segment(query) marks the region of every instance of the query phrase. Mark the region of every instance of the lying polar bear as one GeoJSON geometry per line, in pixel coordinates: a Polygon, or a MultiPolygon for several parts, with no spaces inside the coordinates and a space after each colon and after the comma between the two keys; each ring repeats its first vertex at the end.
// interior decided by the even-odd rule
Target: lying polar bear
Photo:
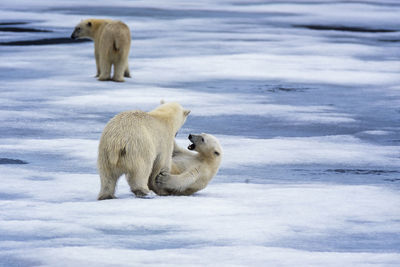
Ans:
{"type": "Polygon", "coordinates": [[[156,193],[160,195],[190,195],[205,188],[209,182],[215,175],[219,168],[222,156],[222,150],[217,138],[209,134],[203,133],[199,135],[195,135],[189,134],[188,139],[192,142],[187,149],[196,151],[198,153],[194,153],[179,147],[175,142],[172,161],[171,173],[161,172],[156,178],[157,191],[156,193]]]}

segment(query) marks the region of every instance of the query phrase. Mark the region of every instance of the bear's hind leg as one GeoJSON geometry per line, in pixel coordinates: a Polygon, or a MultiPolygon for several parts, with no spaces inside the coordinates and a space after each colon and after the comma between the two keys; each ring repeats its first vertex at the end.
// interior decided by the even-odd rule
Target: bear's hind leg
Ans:
{"type": "Polygon", "coordinates": [[[111,66],[112,66],[111,62],[100,58],[100,74],[97,80],[104,81],[110,80],[111,70],[111,66]]]}
{"type": "Polygon", "coordinates": [[[114,71],[113,80],[117,82],[124,82],[124,78],[125,66],[124,62],[116,62],[114,65],[114,71]]]}
{"type": "Polygon", "coordinates": [[[124,77],[131,78],[130,72],[128,64],[128,62],[125,67],[124,73],[124,77]]]}
{"type": "Polygon", "coordinates": [[[117,181],[121,174],[114,173],[110,173],[106,174],[102,171],[100,169],[100,174],[101,188],[100,192],[98,196],[98,200],[112,199],[115,198],[115,190],[117,181]]]}
{"type": "Polygon", "coordinates": [[[151,168],[151,164],[146,164],[145,163],[146,167],[142,166],[142,168],[136,168],[136,171],[129,171],[126,176],[127,180],[128,183],[132,192],[138,197],[143,197],[147,195],[150,191],[148,185],[148,179],[150,175],[151,171],[150,166],[151,168]]]}
{"type": "Polygon", "coordinates": [[[99,57],[98,53],[95,52],[96,69],[96,76],[95,76],[97,79],[100,75],[100,68],[99,57]]]}
{"type": "MultiPolygon", "coordinates": [[[[171,169],[167,166],[170,166],[170,160],[171,156],[164,156],[161,154],[159,154],[154,161],[152,171],[149,178],[148,183],[148,187],[157,194],[160,195],[165,195],[165,193],[162,189],[157,186],[156,181],[156,177],[162,172],[166,172],[167,174],[170,170],[171,169]]],[[[170,155],[173,153],[166,153],[166,155],[170,155]]]]}

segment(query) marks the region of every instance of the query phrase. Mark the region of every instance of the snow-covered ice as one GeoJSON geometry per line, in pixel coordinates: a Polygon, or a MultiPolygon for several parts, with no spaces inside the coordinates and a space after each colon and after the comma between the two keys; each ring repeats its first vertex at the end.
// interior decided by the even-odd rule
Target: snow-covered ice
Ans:
{"type": "Polygon", "coordinates": [[[212,0],[188,1],[177,0],[115,1],[18,1],[2,0],[0,17],[0,266],[177,266],[400,266],[400,49],[400,4],[394,0],[336,1],[268,1],[212,0]],[[177,137],[178,143],[186,147],[188,133],[208,132],[217,136],[225,151],[220,171],[206,189],[188,197],[160,197],[153,194],[144,199],[134,197],[124,179],[119,180],[116,200],[96,201],[99,185],[96,163],[98,141],[103,128],[109,119],[119,112],[132,109],[151,110],[162,100],[179,102],[193,111],[177,137]],[[69,42],[68,38],[77,22],[86,17],[120,18],[130,26],[133,40],[130,61],[132,78],[123,83],[99,82],[95,79],[95,65],[92,42],[69,42]],[[38,42],[54,42],[39,46],[38,42]]]}

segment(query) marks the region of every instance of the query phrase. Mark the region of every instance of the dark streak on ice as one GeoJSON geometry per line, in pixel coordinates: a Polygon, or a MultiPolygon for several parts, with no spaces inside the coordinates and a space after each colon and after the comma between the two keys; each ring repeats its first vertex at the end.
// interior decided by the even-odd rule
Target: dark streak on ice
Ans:
{"type": "Polygon", "coordinates": [[[400,181],[400,178],[395,178],[391,179],[387,178],[389,179],[384,179],[384,181],[395,182],[396,182],[400,181]]]}
{"type": "Polygon", "coordinates": [[[0,26],[18,25],[25,25],[29,23],[27,22],[2,22],[1,21],[0,26]]]}
{"type": "Polygon", "coordinates": [[[357,169],[328,169],[327,172],[340,173],[352,174],[361,175],[379,175],[388,174],[399,173],[398,171],[388,170],[381,170],[357,169]]]}
{"type": "Polygon", "coordinates": [[[400,39],[381,39],[378,41],[383,42],[393,43],[400,42],[400,39]]]}
{"type": "Polygon", "coordinates": [[[304,28],[312,30],[318,30],[325,31],[323,30],[336,31],[354,32],[369,33],[388,33],[397,32],[396,30],[388,29],[378,29],[359,27],[344,26],[326,25],[293,25],[293,27],[300,28],[304,28]]]}
{"type": "Polygon", "coordinates": [[[12,27],[0,27],[0,33],[1,31],[4,32],[53,32],[49,30],[36,29],[32,28],[12,27]]]}
{"type": "Polygon", "coordinates": [[[29,163],[18,159],[1,158],[0,158],[0,164],[27,164],[29,163]]]}
{"type": "MultiPolygon", "coordinates": [[[[14,41],[0,42],[0,46],[18,46],[39,45],[48,45],[61,44],[78,43],[87,42],[91,41],[87,39],[83,39],[73,40],[68,37],[58,37],[54,38],[43,38],[31,40],[24,40],[14,41]]],[[[52,33],[55,31],[44,29],[39,29],[23,27],[4,27],[2,26],[19,25],[25,25],[30,23],[28,22],[2,22],[0,25],[0,32],[12,32],[47,33],[52,33]]]]}
{"type": "Polygon", "coordinates": [[[62,38],[49,38],[34,40],[16,41],[4,42],[0,42],[0,45],[5,46],[18,46],[37,45],[48,45],[61,44],[76,43],[89,42],[91,41],[87,39],[83,39],[73,40],[70,38],[64,38],[60,37],[62,38]]]}
{"type": "MultiPolygon", "coordinates": [[[[302,92],[308,89],[310,88],[306,88],[298,87],[300,88],[293,87],[289,87],[277,86],[279,87],[274,87],[267,90],[270,92],[302,92]]],[[[260,90],[263,89],[261,86],[260,90]]]]}

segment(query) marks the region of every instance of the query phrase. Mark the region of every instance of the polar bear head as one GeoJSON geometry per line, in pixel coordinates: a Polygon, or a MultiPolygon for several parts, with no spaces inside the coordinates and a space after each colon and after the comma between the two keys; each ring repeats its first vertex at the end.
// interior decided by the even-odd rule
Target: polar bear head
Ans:
{"type": "Polygon", "coordinates": [[[93,39],[94,35],[93,30],[93,22],[89,19],[85,19],[87,20],[82,20],[75,28],[71,36],[72,39],[87,38],[93,39]]]}
{"type": "Polygon", "coordinates": [[[106,19],[92,19],[94,18],[90,19],[82,20],[75,28],[71,36],[72,39],[88,38],[94,40],[95,38],[96,32],[98,32],[101,26],[112,22],[112,20],[106,19]]]}
{"type": "Polygon", "coordinates": [[[188,138],[191,142],[191,143],[188,147],[189,150],[193,150],[204,156],[209,159],[214,159],[220,161],[222,156],[222,149],[217,138],[212,135],[203,133],[198,135],[192,134],[189,135],[188,138]]]}
{"type": "Polygon", "coordinates": [[[173,102],[169,102],[167,103],[161,102],[162,104],[155,109],[149,112],[149,114],[153,116],[158,118],[166,123],[171,129],[173,134],[176,135],[179,130],[185,122],[187,118],[187,117],[190,113],[190,110],[184,109],[179,103],[173,102]]]}

